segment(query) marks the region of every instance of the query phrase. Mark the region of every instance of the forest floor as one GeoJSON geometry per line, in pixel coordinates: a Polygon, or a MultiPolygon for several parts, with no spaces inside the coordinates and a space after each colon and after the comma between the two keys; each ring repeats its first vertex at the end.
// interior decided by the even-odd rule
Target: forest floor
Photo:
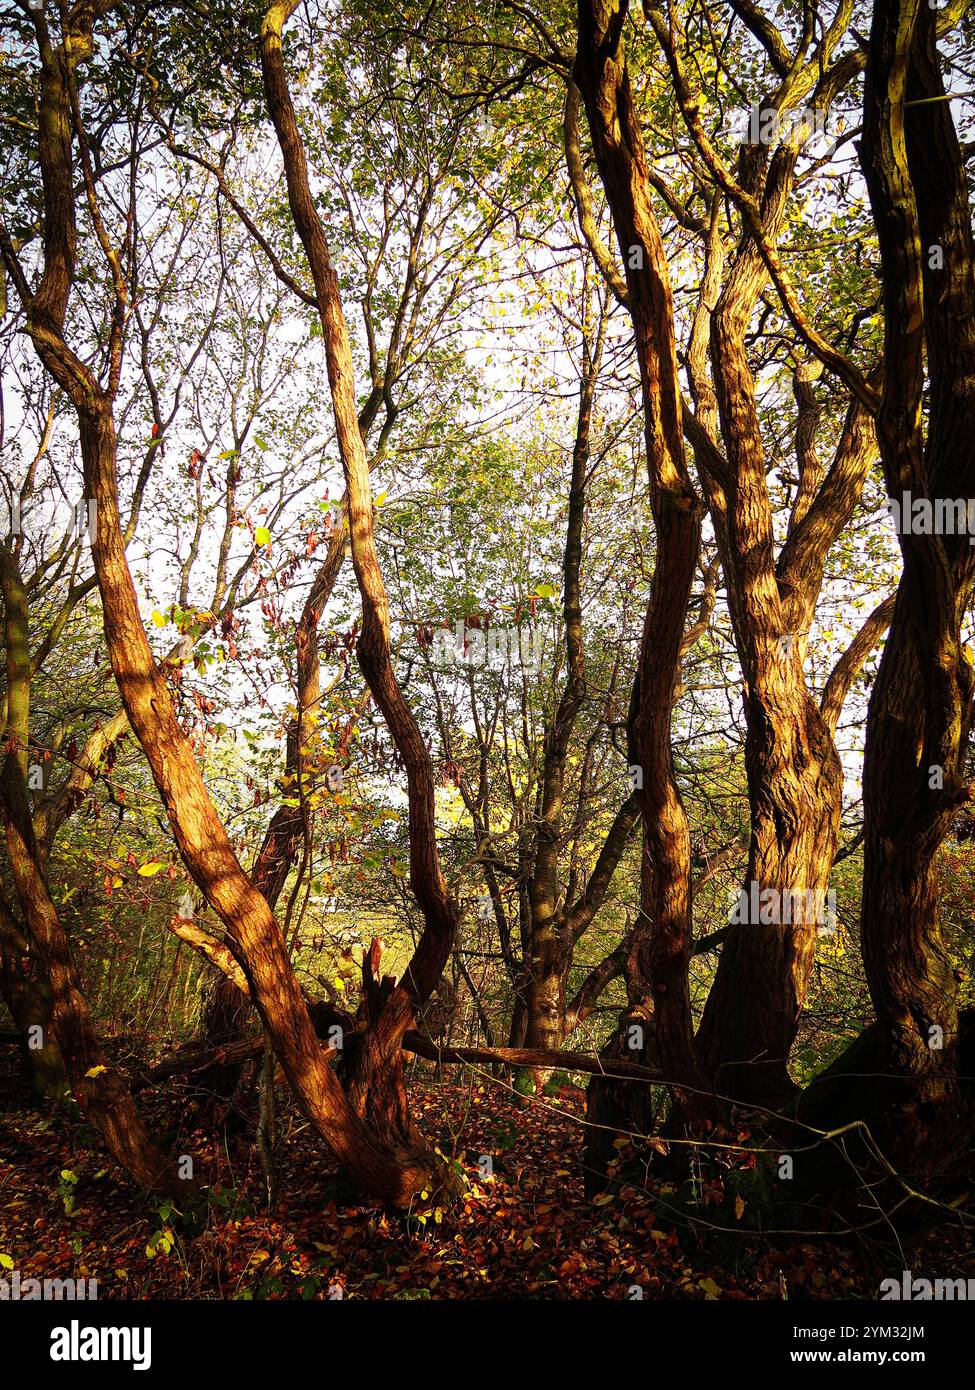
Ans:
{"type": "Polygon", "coordinates": [[[93,1137],[79,1119],[37,1111],[19,1078],[13,1048],[0,1051],[0,1276],[98,1279],[98,1299],[605,1299],[876,1299],[880,1281],[907,1268],[928,1277],[971,1273],[970,1239],[954,1229],[930,1234],[914,1248],[896,1251],[858,1241],[828,1242],[823,1239],[679,1229],[668,1217],[668,1186],[628,1187],[590,1199],[582,1190],[582,1093],[524,1101],[491,1077],[412,1082],[411,1097],[420,1125],[446,1156],[461,1162],[470,1185],[462,1203],[421,1223],[391,1219],[342,1188],[333,1165],[300,1117],[284,1111],[276,1160],[278,1198],[270,1210],[263,1199],[264,1178],[246,1128],[228,1135],[185,1089],[144,1092],[139,1101],[152,1129],[172,1151],[197,1155],[197,1173],[216,1190],[216,1200],[194,1224],[144,1198],[97,1160],[93,1137]],[[478,1155],[493,1155],[493,1177],[481,1177],[478,1155]]]}

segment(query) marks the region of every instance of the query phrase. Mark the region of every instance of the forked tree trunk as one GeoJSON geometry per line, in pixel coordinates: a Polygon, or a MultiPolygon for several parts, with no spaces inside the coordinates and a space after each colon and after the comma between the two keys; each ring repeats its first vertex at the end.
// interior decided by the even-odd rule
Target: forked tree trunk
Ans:
{"type": "MultiPolygon", "coordinates": [[[[794,1090],[786,1068],[809,981],[818,921],[788,922],[785,902],[819,905],[834,858],[842,793],[842,771],[832,736],[834,724],[821,715],[803,676],[803,656],[830,549],[851,517],[871,461],[870,415],[876,406],[875,384],[809,325],[782,270],[776,244],[785,223],[800,145],[794,140],[744,146],[732,176],[707,136],[701,97],[677,6],[667,13],[651,6],[647,16],[669,65],[675,98],[717,196],[730,199],[741,216],[741,234],[723,287],[720,203],[712,203],[710,229],[702,222],[707,267],[687,363],[696,410],[684,415],[706,491],[727,588],[730,614],[745,683],[746,757],[752,830],[745,896],[755,887],[776,919],[731,926],[697,1039],[701,1060],[719,1092],[776,1105],[794,1090]],[[779,558],[748,337],[757,305],[771,278],[799,339],[849,387],[854,398],[832,464],[824,479],[815,456],[815,364],[796,372],[796,460],[801,481],[779,558]],[[725,457],[716,446],[719,426],[725,457]]],[[[815,46],[801,46],[779,66],[772,100],[781,113],[809,103],[825,112],[857,70],[858,58],[829,62],[849,23],[849,12],[841,10],[815,46]]]]}
{"type": "Polygon", "coordinates": [[[343,1072],[350,1103],[367,1124],[392,1147],[420,1151],[425,1143],[412,1118],[406,1089],[403,1038],[412,1025],[409,1001],[404,991],[398,989],[392,976],[381,977],[379,970],[381,944],[375,939],[364,959],[362,969],[363,995],[369,1046],[358,1045],[353,1056],[344,1062],[343,1072]]]}
{"type": "Polygon", "coordinates": [[[98,535],[93,550],[100,582],[113,667],[133,727],[147,755],[179,847],[190,873],[240,948],[257,1007],[284,1072],[304,1110],[358,1184],[393,1203],[408,1205],[417,1191],[436,1188],[435,1177],[426,1163],[401,1159],[384,1149],[350,1108],[337,1077],[322,1054],[279,927],[267,903],[241,868],[205,789],[192,752],[178,727],[169,692],[152,662],[121,547],[114,482],[114,438],[107,412],[94,427],[83,421],[82,438],[89,486],[97,501],[98,535]]]}
{"type": "MultiPolygon", "coordinates": [[[[817,552],[798,556],[795,582],[775,563],[773,522],[754,381],[746,346],[747,327],[768,275],[755,243],[745,238],[710,320],[710,349],[716,406],[728,461],[717,477],[704,473],[720,538],[734,632],[745,681],[746,763],[751,827],[748,866],[743,892],[749,903],[748,921],[731,924],[699,1028],[698,1047],[705,1068],[720,1095],[776,1105],[793,1090],[787,1067],[807,990],[817,936],[816,920],[788,921],[795,893],[818,904],[827,889],[837,843],[842,799],[842,769],[830,731],[806,685],[802,665],[821,575],[817,552]],[[753,921],[752,885],[771,907],[766,921],[753,921]]],[[[764,235],[773,239],[784,215],[795,157],[775,152],[764,200],[764,235]]],[[[837,530],[844,515],[831,499],[832,515],[817,516],[820,538],[837,530]]],[[[765,175],[759,152],[751,151],[752,192],[763,186],[765,175]]],[[[850,458],[860,460],[858,435],[851,441],[850,458]]],[[[851,487],[847,505],[852,509],[857,492],[851,487]]],[[[822,493],[814,501],[825,512],[822,493]]]]}
{"type": "MultiPolygon", "coordinates": [[[[310,1122],[363,1189],[398,1205],[409,1205],[418,1191],[437,1187],[430,1165],[394,1155],[377,1143],[350,1107],[339,1082],[322,1053],[278,925],[269,906],[242,869],[207,792],[190,745],[180,727],[171,695],[149,647],[126,557],[119,516],[113,397],[117,385],[128,294],[116,252],[106,248],[116,296],[110,350],[113,366],[107,391],[69,348],[63,333],[74,275],[76,243],[71,86],[77,66],[93,53],[93,11],[74,9],[63,44],[57,47],[43,41],[39,151],[44,193],[44,269],[37,292],[32,292],[18,264],[10,267],[26,312],[28,330],[41,360],[72,401],[79,420],[86,495],[95,505],[97,520],[92,556],[102,603],[106,639],[113,671],[130,724],[144,751],[186,868],[236,943],[259,1012],[286,1077],[310,1122]]],[[[49,972],[57,968],[60,992],[53,990],[53,1007],[67,1003],[66,1021],[78,1020],[77,999],[63,973],[67,968],[48,909],[44,914],[49,972]]],[[[98,198],[88,166],[81,168],[90,200],[98,198]]],[[[25,888],[31,887],[29,845],[22,856],[25,888]]]]}

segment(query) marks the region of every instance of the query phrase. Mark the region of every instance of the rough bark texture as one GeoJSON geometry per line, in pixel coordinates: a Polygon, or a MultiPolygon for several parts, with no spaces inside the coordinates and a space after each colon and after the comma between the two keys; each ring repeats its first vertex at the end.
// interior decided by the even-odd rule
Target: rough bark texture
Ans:
{"type": "MultiPolygon", "coordinates": [[[[973,656],[961,641],[961,625],[972,595],[975,555],[965,535],[911,535],[901,519],[903,570],[889,632],[869,705],[864,774],[865,834],[862,935],[865,970],[886,1047],[885,1063],[913,1080],[911,1121],[896,1148],[916,1168],[925,1152],[932,1164],[943,1151],[940,1132],[959,1105],[957,988],[940,936],[937,852],[960,803],[972,794],[964,783],[964,760],[972,724],[973,656]]],[[[944,89],[935,42],[935,16],[918,0],[892,2],[874,7],[864,105],[864,136],[861,152],[881,253],[888,369],[877,425],[887,491],[898,502],[907,491],[916,499],[968,499],[975,491],[975,470],[971,449],[975,420],[975,262],[965,167],[944,89]],[[941,247],[943,267],[931,268],[931,247],[941,247]],[[922,426],[926,363],[928,388],[927,430],[922,426]]]]}
{"type": "MultiPolygon", "coordinates": [[[[743,147],[737,180],[729,176],[702,128],[699,96],[683,67],[679,18],[670,24],[654,9],[650,21],[669,64],[681,112],[716,188],[732,198],[742,215],[743,233],[724,285],[715,296],[716,276],[707,276],[688,372],[700,416],[690,431],[718,541],[736,644],[745,681],[746,759],[752,829],[745,891],[820,894],[825,894],[836,848],[843,778],[832,735],[803,677],[802,662],[828,549],[850,517],[869,464],[869,384],[805,322],[781,268],[775,245],[793,186],[797,143],[743,147]],[[771,277],[789,318],[816,355],[850,384],[856,398],[831,468],[823,482],[815,448],[815,370],[796,373],[795,388],[800,415],[795,447],[800,484],[785,545],[777,562],[762,437],[746,338],[752,314],[771,277]],[[713,387],[705,369],[704,325],[713,387]],[[725,453],[714,445],[718,426],[725,453]]],[[[698,1033],[698,1047],[707,1073],[721,1093],[775,1104],[789,1094],[788,1056],[796,1034],[815,948],[816,922],[750,922],[730,927],[698,1033]]],[[[822,36],[818,53],[801,46],[781,76],[773,101],[781,113],[811,97],[824,110],[851,74],[828,60],[850,20],[848,10],[822,36]]],[[[708,271],[716,269],[723,257],[713,221],[708,246],[708,271]]]]}
{"type": "Polygon", "coordinates": [[[641,382],[651,506],[655,525],[657,554],[630,713],[628,732],[631,762],[642,769],[642,787],[637,792],[644,832],[644,870],[641,875],[641,921],[636,932],[646,955],[654,1006],[658,1055],[664,1072],[689,1086],[683,1103],[706,1090],[695,1052],[688,983],[691,932],[690,841],[687,818],[675,776],[671,746],[671,723],[689,600],[700,544],[701,506],[687,470],[683,449],[682,410],[674,336],[672,292],[663,244],[650,199],[650,183],[641,127],[635,108],[621,39],[627,6],[617,0],[579,0],[578,45],[574,75],[584,101],[594,151],[626,269],[627,301],[632,320],[641,382]]]}

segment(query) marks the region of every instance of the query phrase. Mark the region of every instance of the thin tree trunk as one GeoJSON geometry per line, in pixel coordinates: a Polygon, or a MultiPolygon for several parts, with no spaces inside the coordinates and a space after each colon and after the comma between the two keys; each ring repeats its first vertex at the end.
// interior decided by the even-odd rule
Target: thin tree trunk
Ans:
{"type": "Polygon", "coordinates": [[[282,154],[292,216],[304,248],[315,287],[338,442],[346,485],[352,558],[362,602],[363,622],[357,648],[360,666],[407,772],[411,887],[424,919],[424,929],[402,980],[372,993],[371,1026],[348,1074],[349,1095],[354,1109],[381,1133],[415,1149],[418,1137],[406,1107],[400,1043],[442,974],[457,928],[457,910],[443,879],[437,850],[433,771],[424,739],[393,673],[389,636],[389,608],[375,544],[369,468],[355,405],[354,367],[338,282],[321,219],[311,193],[306,160],[289,91],[282,52],[282,30],[297,1],[269,5],[261,30],[261,65],[266,98],[282,154]]]}
{"type": "Polygon", "coordinates": [[[578,43],[574,75],[584,101],[594,151],[626,270],[627,297],[640,372],[648,469],[657,551],[628,726],[630,762],[642,770],[642,785],[636,793],[643,821],[644,842],[639,935],[644,939],[656,1021],[658,1056],[665,1072],[688,1085],[674,1096],[687,1109],[700,1109],[707,1086],[695,1050],[688,975],[692,933],[689,829],[673,766],[671,727],[689,599],[699,552],[702,507],[690,479],[684,455],[681,400],[674,333],[673,298],[662,238],[651,203],[649,172],[640,122],[634,104],[621,38],[627,5],[616,0],[579,0],[578,43]]]}
{"type": "Polygon", "coordinates": [[[174,1165],[168,1161],[149,1136],[123,1078],[105,1064],[65,932],[48,887],[34,831],[27,791],[31,674],[27,597],[14,554],[6,549],[0,551],[6,657],[7,712],[0,783],[6,846],[16,892],[48,1002],[48,1016],[42,1023],[64,1065],[72,1090],[86,1117],[100,1133],[110,1153],[143,1189],[173,1193],[187,1190],[174,1165]]]}

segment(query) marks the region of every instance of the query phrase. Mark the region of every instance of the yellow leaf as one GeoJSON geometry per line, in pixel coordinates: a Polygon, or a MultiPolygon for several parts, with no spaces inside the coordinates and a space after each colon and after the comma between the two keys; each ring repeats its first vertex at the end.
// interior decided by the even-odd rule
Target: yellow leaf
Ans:
{"type": "Polygon", "coordinates": [[[153,876],[165,867],[164,863],[152,861],[140,866],[137,872],[140,876],[147,877],[153,876]]]}
{"type": "Polygon", "coordinates": [[[714,1300],[718,1298],[722,1291],[718,1285],[711,1278],[706,1278],[698,1282],[698,1287],[704,1291],[708,1300],[714,1300]]]}
{"type": "Polygon", "coordinates": [[[263,526],[255,528],[255,540],[257,545],[262,546],[269,544],[271,538],[271,534],[268,528],[263,526]]]}
{"type": "Polygon", "coordinates": [[[739,1194],[735,1199],[735,1211],[736,1219],[740,1220],[745,1209],[745,1203],[742,1197],[739,1194]]]}
{"type": "Polygon", "coordinates": [[[93,1078],[98,1076],[107,1070],[106,1066],[99,1064],[91,1068],[85,1073],[86,1077],[93,1078]]]}
{"type": "Polygon", "coordinates": [[[153,610],[152,617],[153,625],[158,628],[165,627],[168,621],[164,615],[157,610],[153,610]]]}

